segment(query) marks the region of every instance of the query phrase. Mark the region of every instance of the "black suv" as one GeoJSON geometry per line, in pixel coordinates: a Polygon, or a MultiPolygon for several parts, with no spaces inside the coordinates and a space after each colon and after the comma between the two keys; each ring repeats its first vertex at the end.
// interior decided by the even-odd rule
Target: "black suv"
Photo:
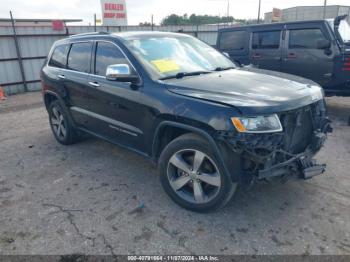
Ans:
{"type": "Polygon", "coordinates": [[[301,21],[267,24],[254,25],[221,29],[218,35],[217,46],[220,51],[225,52],[234,60],[241,64],[252,64],[260,68],[293,74],[313,80],[322,86],[327,94],[334,95],[350,95],[350,27],[345,18],[348,16],[340,16],[335,19],[327,20],[301,21]]]}
{"type": "Polygon", "coordinates": [[[78,141],[81,133],[87,133],[128,148],[143,155],[158,164],[161,182],[167,194],[182,207],[201,212],[212,210],[224,205],[230,200],[238,185],[248,185],[255,181],[277,177],[283,180],[293,177],[307,179],[324,172],[326,166],[317,164],[312,158],[323,145],[331,128],[327,117],[324,96],[321,88],[312,81],[285,74],[273,73],[251,68],[238,68],[225,56],[206,44],[188,35],[152,32],[134,32],[117,34],[99,33],[73,36],[55,43],[41,72],[44,99],[53,133],[58,142],[67,145],[78,141]]]}

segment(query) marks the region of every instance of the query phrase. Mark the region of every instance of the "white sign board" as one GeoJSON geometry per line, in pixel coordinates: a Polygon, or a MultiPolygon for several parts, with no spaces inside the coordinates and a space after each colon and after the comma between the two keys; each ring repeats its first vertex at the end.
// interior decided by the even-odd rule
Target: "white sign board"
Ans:
{"type": "Polygon", "coordinates": [[[126,26],[127,24],[127,16],[126,1],[124,0],[101,0],[102,14],[103,26],[126,26]]]}
{"type": "Polygon", "coordinates": [[[280,22],[282,17],[282,10],[277,8],[273,8],[272,17],[272,22],[280,22]]]}

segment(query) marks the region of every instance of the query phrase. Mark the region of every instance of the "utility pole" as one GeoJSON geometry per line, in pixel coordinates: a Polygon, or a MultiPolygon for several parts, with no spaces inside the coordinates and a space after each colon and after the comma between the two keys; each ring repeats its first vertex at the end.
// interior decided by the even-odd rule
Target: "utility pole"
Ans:
{"type": "Polygon", "coordinates": [[[323,19],[327,18],[326,17],[326,12],[327,4],[327,0],[324,0],[324,4],[323,15],[323,19]]]}
{"type": "Polygon", "coordinates": [[[151,30],[154,31],[154,16],[152,13],[151,20],[151,30]]]}
{"type": "Polygon", "coordinates": [[[229,24],[230,9],[230,0],[228,0],[227,9],[227,24],[229,24]]]}
{"type": "Polygon", "coordinates": [[[258,14],[257,23],[259,24],[260,23],[260,19],[261,5],[261,0],[259,0],[258,14]]]}
{"type": "Polygon", "coordinates": [[[94,14],[94,32],[98,31],[97,30],[96,24],[97,24],[96,18],[96,14],[94,14]]]}

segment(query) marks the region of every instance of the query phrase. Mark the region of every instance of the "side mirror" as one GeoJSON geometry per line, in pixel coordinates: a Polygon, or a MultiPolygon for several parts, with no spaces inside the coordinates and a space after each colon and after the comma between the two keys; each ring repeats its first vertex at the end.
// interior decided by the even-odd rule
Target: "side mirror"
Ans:
{"type": "Polygon", "coordinates": [[[117,64],[115,65],[111,65],[107,67],[106,74],[106,79],[112,81],[128,82],[135,83],[139,81],[139,76],[135,74],[131,73],[131,70],[129,65],[127,64],[117,64]]]}
{"type": "Polygon", "coordinates": [[[317,43],[317,48],[320,49],[329,49],[331,46],[331,42],[329,40],[323,39],[322,40],[318,40],[317,43]]]}

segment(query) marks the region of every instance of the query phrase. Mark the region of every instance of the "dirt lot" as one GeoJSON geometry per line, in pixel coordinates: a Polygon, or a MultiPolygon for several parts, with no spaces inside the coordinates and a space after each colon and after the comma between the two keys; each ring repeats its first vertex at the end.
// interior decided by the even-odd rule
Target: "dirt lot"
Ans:
{"type": "Polygon", "coordinates": [[[260,184],[245,192],[239,192],[225,209],[211,214],[198,214],[185,211],[168,199],[161,187],[154,167],[140,156],[97,139],[89,138],[78,144],[67,147],[58,144],[54,139],[49,128],[47,114],[42,106],[39,92],[12,97],[4,102],[0,102],[0,254],[67,254],[74,253],[97,254],[242,254],[350,254],[350,128],[347,124],[347,119],[350,115],[350,98],[328,98],[331,115],[334,121],[334,133],[330,135],[326,146],[316,158],[320,161],[328,164],[327,174],[308,181],[296,181],[285,184],[260,184]],[[142,203],[146,206],[139,212],[132,211],[142,203]]]}

